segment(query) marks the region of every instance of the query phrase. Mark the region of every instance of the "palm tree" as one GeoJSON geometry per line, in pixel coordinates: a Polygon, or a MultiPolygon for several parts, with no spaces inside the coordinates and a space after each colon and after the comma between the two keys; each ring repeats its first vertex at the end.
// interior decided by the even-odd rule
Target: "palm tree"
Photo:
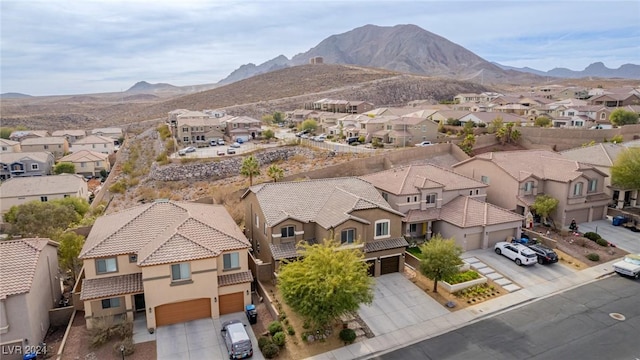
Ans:
{"type": "Polygon", "coordinates": [[[271,164],[267,170],[267,175],[271,178],[272,178],[274,182],[276,182],[284,177],[284,170],[276,165],[277,164],[271,164]]]}
{"type": "Polygon", "coordinates": [[[255,157],[252,155],[243,160],[240,170],[241,175],[249,177],[250,182],[250,186],[252,186],[253,178],[255,176],[260,175],[260,165],[255,157]]]}

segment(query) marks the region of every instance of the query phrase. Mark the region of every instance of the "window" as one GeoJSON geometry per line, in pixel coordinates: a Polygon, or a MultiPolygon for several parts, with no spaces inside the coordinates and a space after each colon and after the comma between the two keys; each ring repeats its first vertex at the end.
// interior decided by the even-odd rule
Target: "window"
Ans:
{"type": "Polygon", "coordinates": [[[118,298],[113,298],[109,299],[106,299],[102,300],[102,308],[105,309],[112,308],[116,308],[120,307],[120,299],[118,298]]]}
{"type": "Polygon", "coordinates": [[[374,239],[376,238],[389,237],[389,220],[380,220],[375,222],[375,234],[374,239]]]}
{"type": "Polygon", "coordinates": [[[406,202],[409,203],[411,198],[409,197],[408,196],[406,202]]]}
{"type": "Polygon", "coordinates": [[[189,138],[187,137],[183,137],[183,142],[186,142],[184,143],[189,142],[189,138]]]}
{"type": "Polygon", "coordinates": [[[415,195],[413,201],[416,202],[418,201],[418,197],[416,196],[415,195]]]}
{"type": "Polygon", "coordinates": [[[239,254],[240,253],[236,252],[234,253],[224,254],[223,257],[223,270],[228,270],[240,268],[239,259],[239,254]]]}
{"type": "Polygon", "coordinates": [[[477,195],[479,194],[479,190],[477,188],[475,191],[476,196],[477,195]]]}
{"type": "Polygon", "coordinates": [[[474,195],[473,194],[473,190],[470,190],[469,193],[470,196],[474,195]]]}
{"type": "Polygon", "coordinates": [[[189,132],[189,128],[187,127],[183,127],[182,131],[185,132],[189,132]]]}
{"type": "Polygon", "coordinates": [[[436,202],[436,193],[431,193],[426,196],[426,203],[429,204],[435,204],[436,202]]]}
{"type": "Polygon", "coordinates": [[[189,280],[190,278],[190,265],[187,263],[183,263],[179,264],[175,264],[171,265],[172,282],[173,281],[178,281],[189,280]]]}
{"type": "Polygon", "coordinates": [[[578,196],[582,195],[582,185],[584,185],[580,182],[579,182],[574,185],[574,189],[573,194],[574,196],[578,196]]]}
{"type": "Polygon", "coordinates": [[[355,240],[355,229],[346,229],[341,232],[341,244],[352,244],[355,240]]]}
{"type": "Polygon", "coordinates": [[[34,163],[35,164],[31,164],[31,170],[38,170],[39,168],[38,164],[34,163]]]}
{"type": "Polygon", "coordinates": [[[591,179],[589,182],[589,192],[593,192],[597,191],[597,179],[591,179]]]}
{"type": "Polygon", "coordinates": [[[46,196],[41,196],[40,198],[41,202],[46,202],[48,201],[48,197],[46,196]]]}
{"type": "Polygon", "coordinates": [[[292,226],[281,227],[281,237],[283,238],[294,237],[295,235],[295,228],[296,227],[292,226]]]}
{"type": "Polygon", "coordinates": [[[96,262],[96,272],[99,274],[115,272],[117,272],[117,261],[115,257],[113,258],[97,259],[96,262]]]}
{"type": "Polygon", "coordinates": [[[101,161],[96,161],[95,166],[101,166],[101,161]]]}
{"type": "Polygon", "coordinates": [[[137,254],[129,254],[129,262],[132,263],[136,263],[137,261],[137,254]]]}
{"type": "Polygon", "coordinates": [[[92,148],[94,148],[95,150],[96,144],[92,144],[92,148]]]}
{"type": "Polygon", "coordinates": [[[409,227],[409,233],[416,233],[417,231],[417,226],[418,224],[413,223],[415,224],[410,224],[409,227]]]}
{"type": "Polygon", "coordinates": [[[481,182],[485,184],[489,184],[490,180],[488,176],[481,176],[481,182]]]}
{"type": "Polygon", "coordinates": [[[527,193],[531,192],[533,188],[533,182],[531,181],[525,183],[524,191],[527,193]]]}
{"type": "Polygon", "coordinates": [[[85,168],[86,167],[86,163],[85,162],[81,162],[81,168],[85,168]]]}
{"type": "Polygon", "coordinates": [[[427,130],[427,126],[426,125],[422,125],[422,132],[426,132],[427,130]]]}

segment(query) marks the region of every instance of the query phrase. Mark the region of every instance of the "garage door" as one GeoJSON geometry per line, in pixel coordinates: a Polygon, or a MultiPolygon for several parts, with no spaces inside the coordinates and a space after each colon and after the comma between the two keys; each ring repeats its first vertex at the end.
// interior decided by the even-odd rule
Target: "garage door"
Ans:
{"type": "Polygon", "coordinates": [[[166,325],[184,322],[204,318],[211,317],[211,298],[202,298],[193,300],[157,306],[155,309],[156,322],[156,326],[166,325]]]}
{"type": "Polygon", "coordinates": [[[572,219],[575,219],[578,224],[580,223],[587,222],[588,220],[588,216],[589,210],[588,208],[586,209],[582,209],[570,211],[567,211],[564,225],[567,226],[571,223],[572,219]]]}
{"type": "Polygon", "coordinates": [[[604,207],[594,207],[593,210],[593,216],[591,220],[591,221],[600,220],[604,218],[604,207]]]}
{"type": "Polygon", "coordinates": [[[374,275],[375,277],[375,260],[368,260],[366,261],[368,268],[368,275],[373,277],[374,275]]]}
{"type": "Polygon", "coordinates": [[[463,248],[465,252],[466,251],[480,249],[482,246],[482,233],[477,233],[473,234],[468,234],[467,233],[466,238],[463,238],[464,242],[463,248]]]}
{"type": "Polygon", "coordinates": [[[494,231],[489,233],[489,239],[488,248],[493,248],[494,245],[498,242],[507,240],[507,238],[515,236],[515,232],[514,229],[506,229],[504,230],[494,231]]]}
{"type": "Polygon", "coordinates": [[[221,295],[219,297],[219,310],[221,315],[238,312],[244,312],[244,296],[243,292],[231,293],[233,294],[221,295]]]}
{"type": "Polygon", "coordinates": [[[395,256],[391,257],[383,258],[381,260],[380,267],[381,265],[380,274],[382,275],[397,272],[399,271],[399,256],[395,256]]]}

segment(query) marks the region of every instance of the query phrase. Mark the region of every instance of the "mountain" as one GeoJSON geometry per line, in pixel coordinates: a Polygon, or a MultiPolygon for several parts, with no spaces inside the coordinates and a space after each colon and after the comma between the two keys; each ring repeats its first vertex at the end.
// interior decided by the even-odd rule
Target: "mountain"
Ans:
{"type": "Polygon", "coordinates": [[[493,63],[504,70],[512,70],[530,73],[541,76],[564,78],[585,78],[590,77],[613,78],[636,79],[640,79],[640,65],[630,64],[625,64],[616,69],[607,68],[602,62],[597,62],[591,64],[581,71],[576,71],[565,68],[555,68],[547,72],[529,68],[528,67],[520,68],[507,66],[493,63]]]}
{"type": "Polygon", "coordinates": [[[151,84],[145,81],[139,81],[130,88],[125,91],[127,93],[151,93],[161,91],[179,91],[179,88],[175,86],[170,84],[164,83],[151,84]]]}
{"type": "Polygon", "coordinates": [[[531,76],[513,71],[509,72],[485,60],[463,47],[414,25],[399,25],[388,27],[366,25],[341,34],[330,36],[308,51],[294,56],[289,60],[283,55],[259,65],[247,64],[240,67],[221,82],[228,83],[289,66],[295,66],[309,63],[309,58],[322,57],[324,63],[335,64],[355,65],[423,75],[448,77],[456,79],[492,83],[500,83],[519,78],[531,78],[531,76]]]}
{"type": "Polygon", "coordinates": [[[4,93],[0,94],[0,99],[14,99],[29,98],[34,97],[26,94],[11,92],[7,93],[4,93]]]}

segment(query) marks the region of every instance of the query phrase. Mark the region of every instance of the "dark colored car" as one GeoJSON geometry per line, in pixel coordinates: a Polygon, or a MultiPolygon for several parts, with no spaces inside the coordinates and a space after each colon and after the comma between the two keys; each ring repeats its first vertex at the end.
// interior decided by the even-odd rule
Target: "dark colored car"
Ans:
{"type": "Polygon", "coordinates": [[[537,260],[539,264],[549,264],[558,262],[558,257],[556,252],[549,248],[543,245],[539,244],[532,244],[527,246],[537,254],[537,260]]]}

